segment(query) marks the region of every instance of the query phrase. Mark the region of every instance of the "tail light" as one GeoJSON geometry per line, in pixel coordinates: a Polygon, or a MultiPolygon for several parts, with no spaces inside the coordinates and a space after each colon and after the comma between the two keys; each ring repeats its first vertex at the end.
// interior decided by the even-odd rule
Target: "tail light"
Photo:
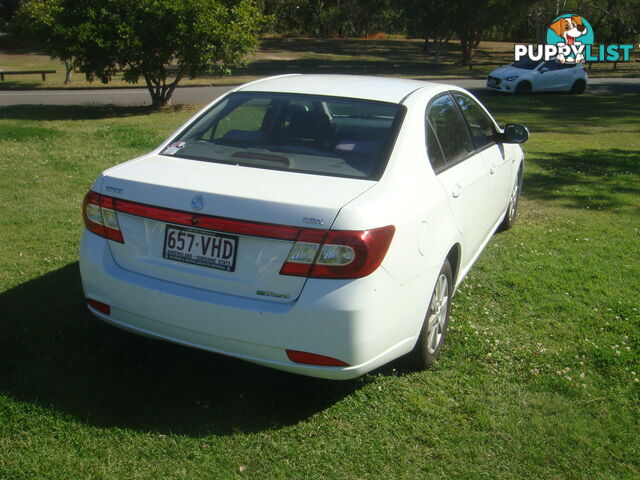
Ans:
{"type": "MultiPolygon", "coordinates": [[[[316,278],[351,279],[367,276],[377,269],[385,256],[395,232],[395,227],[391,225],[375,229],[359,231],[304,229],[296,227],[244,221],[204,215],[198,215],[200,228],[246,235],[295,241],[279,274],[316,278]]],[[[188,225],[192,225],[193,214],[117,199],[89,191],[85,197],[83,207],[83,216],[86,228],[97,235],[117,242],[124,243],[116,212],[120,212],[166,222],[188,225]]]]}
{"type": "Polygon", "coordinates": [[[364,277],[376,270],[384,258],[395,232],[395,227],[391,225],[375,229],[362,231],[333,231],[305,230],[301,231],[288,256],[287,260],[281,268],[280,274],[316,278],[350,279],[364,277]]]}
{"type": "Polygon", "coordinates": [[[119,225],[115,208],[115,201],[112,197],[104,196],[89,190],[84,199],[83,206],[83,217],[86,229],[100,236],[120,243],[124,243],[124,241],[119,225]]]}

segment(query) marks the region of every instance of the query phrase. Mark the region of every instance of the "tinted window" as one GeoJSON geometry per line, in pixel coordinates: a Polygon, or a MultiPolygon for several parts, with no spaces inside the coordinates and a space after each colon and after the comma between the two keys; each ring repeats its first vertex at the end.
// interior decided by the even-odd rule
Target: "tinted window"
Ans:
{"type": "Polygon", "coordinates": [[[165,155],[191,159],[261,168],[284,170],[327,175],[374,179],[382,174],[404,112],[403,107],[393,104],[335,97],[253,92],[238,92],[228,96],[194,122],[161,153],[165,155]]]}
{"type": "Polygon", "coordinates": [[[446,164],[455,163],[461,159],[473,150],[466,126],[458,110],[449,95],[444,95],[434,100],[430,107],[428,114],[428,120],[432,125],[442,148],[446,164]]]}
{"type": "Polygon", "coordinates": [[[475,148],[481,148],[493,141],[494,129],[494,125],[492,121],[486,114],[482,108],[471,98],[462,94],[454,93],[453,95],[461,110],[469,126],[475,148]]]}
{"type": "Polygon", "coordinates": [[[532,70],[536,68],[540,63],[540,61],[534,61],[526,57],[512,64],[512,66],[523,69],[532,70]]]}
{"type": "Polygon", "coordinates": [[[561,70],[572,68],[573,68],[577,65],[574,63],[560,63],[554,60],[554,61],[545,62],[543,66],[540,68],[546,68],[550,71],[561,70]]]}
{"type": "Polygon", "coordinates": [[[218,122],[214,135],[214,140],[218,140],[222,138],[231,131],[238,130],[243,130],[251,132],[258,132],[261,128],[264,117],[269,103],[268,99],[257,98],[249,100],[243,104],[242,108],[238,108],[231,111],[218,122]]]}
{"type": "Polygon", "coordinates": [[[426,124],[426,139],[427,151],[429,159],[433,169],[436,173],[444,168],[445,164],[441,148],[431,125],[427,119],[426,124]]]}

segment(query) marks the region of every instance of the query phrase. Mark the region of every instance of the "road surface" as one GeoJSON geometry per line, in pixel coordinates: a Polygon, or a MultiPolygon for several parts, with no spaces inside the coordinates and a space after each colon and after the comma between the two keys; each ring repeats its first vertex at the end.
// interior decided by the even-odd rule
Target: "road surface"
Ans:
{"type": "MultiPolygon", "coordinates": [[[[58,90],[31,90],[27,91],[17,90],[0,90],[0,106],[27,104],[34,105],[126,105],[133,106],[151,104],[149,92],[143,88],[109,88],[107,89],[58,90]]],[[[172,99],[173,104],[204,104],[216,98],[231,88],[230,86],[204,86],[202,87],[184,87],[176,89],[172,99]]],[[[640,78],[597,78],[589,80],[587,92],[602,94],[613,93],[640,93],[640,78]]],[[[485,81],[476,79],[447,79],[436,82],[452,84],[483,94],[495,94],[484,89],[485,81]]]]}

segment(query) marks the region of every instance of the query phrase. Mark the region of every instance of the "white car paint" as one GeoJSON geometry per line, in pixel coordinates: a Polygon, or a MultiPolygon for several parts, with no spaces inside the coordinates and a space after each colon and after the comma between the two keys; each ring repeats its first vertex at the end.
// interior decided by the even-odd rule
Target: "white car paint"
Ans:
{"type": "Polygon", "coordinates": [[[532,93],[557,91],[570,92],[576,82],[584,82],[585,88],[588,82],[588,75],[582,64],[553,62],[539,62],[537,66],[532,69],[518,68],[512,65],[502,66],[489,73],[486,85],[487,89],[509,93],[515,93],[519,85],[530,84],[532,93]]]}
{"type": "Polygon", "coordinates": [[[310,220],[317,231],[366,230],[392,225],[396,231],[380,266],[368,275],[356,279],[310,278],[278,274],[295,241],[259,238],[238,233],[239,255],[245,255],[234,273],[162,258],[162,235],[167,223],[120,212],[116,214],[125,243],[110,240],[84,229],[80,251],[80,266],[85,297],[110,306],[109,314],[89,305],[90,311],[100,319],[131,332],[231,356],[289,372],[332,379],[346,379],[359,376],[411,351],[416,345],[438,274],[447,256],[461,252],[454,266],[454,281],[457,288],[505,216],[514,184],[523,161],[523,151],[515,144],[493,144],[436,175],[425,149],[425,111],[433,98],[451,91],[469,93],[458,87],[400,79],[335,75],[289,75],[269,78],[238,87],[197,113],[195,119],[234,92],[283,92],[366,99],[400,104],[407,109],[384,172],[378,180],[347,178],[220,164],[173,157],[160,153],[192,123],[190,119],[163,144],[146,155],[106,170],[95,182],[91,190],[99,194],[195,216],[206,215],[244,221],[308,228],[310,220]],[[310,352],[342,361],[343,366],[320,366],[291,361],[286,351],[310,352]],[[196,194],[202,197],[205,205],[196,214],[189,205],[196,194]]]}

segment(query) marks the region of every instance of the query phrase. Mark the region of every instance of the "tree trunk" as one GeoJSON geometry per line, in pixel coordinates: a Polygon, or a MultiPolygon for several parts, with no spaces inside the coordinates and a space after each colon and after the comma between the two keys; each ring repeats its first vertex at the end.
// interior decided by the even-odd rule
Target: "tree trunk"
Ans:
{"type": "Polygon", "coordinates": [[[171,97],[183,75],[182,71],[178,71],[173,82],[169,84],[166,83],[166,75],[160,79],[156,79],[148,75],[144,76],[152,101],[152,107],[163,107],[171,105],[171,97]]]}
{"type": "Polygon", "coordinates": [[[538,19],[536,26],[536,39],[538,44],[546,44],[546,38],[548,27],[548,21],[544,16],[538,19]]]}
{"type": "Polygon", "coordinates": [[[71,83],[72,74],[73,72],[73,68],[74,68],[71,62],[64,62],[66,73],[64,84],[68,84],[71,83]]]}
{"type": "Polygon", "coordinates": [[[424,54],[427,54],[429,50],[429,37],[427,36],[425,36],[424,42],[422,46],[422,50],[424,54]]]}
{"type": "Polygon", "coordinates": [[[439,66],[441,62],[442,45],[442,41],[438,41],[436,42],[435,43],[435,48],[434,65],[439,66]]]}
{"type": "Polygon", "coordinates": [[[462,57],[461,61],[463,65],[471,64],[472,60],[473,50],[473,41],[469,39],[461,39],[462,57]]]}
{"type": "Polygon", "coordinates": [[[171,105],[171,99],[166,97],[166,94],[164,97],[161,93],[157,93],[156,91],[150,91],[152,99],[152,106],[157,107],[163,107],[171,105]]]}

